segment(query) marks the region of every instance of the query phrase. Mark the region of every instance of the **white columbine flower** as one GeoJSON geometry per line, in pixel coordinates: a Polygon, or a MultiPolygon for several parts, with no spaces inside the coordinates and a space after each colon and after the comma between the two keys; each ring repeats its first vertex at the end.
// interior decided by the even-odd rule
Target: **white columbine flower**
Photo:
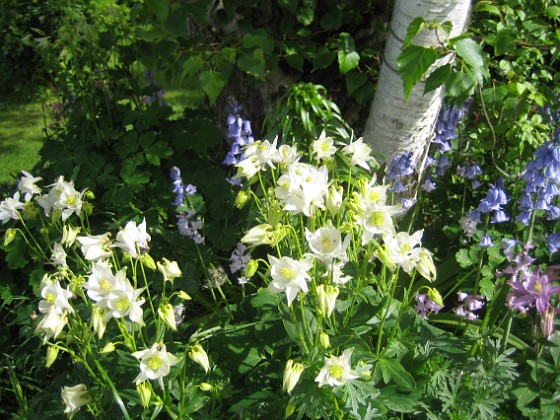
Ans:
{"type": "Polygon", "coordinates": [[[296,145],[284,145],[279,146],[277,157],[281,166],[283,167],[287,167],[297,161],[299,157],[298,154],[296,145]]]}
{"type": "Polygon", "coordinates": [[[132,258],[136,259],[139,257],[138,250],[142,254],[148,251],[149,247],[149,241],[152,239],[146,230],[146,221],[144,217],[142,224],[137,225],[136,222],[130,221],[126,224],[125,228],[117,233],[116,240],[113,246],[118,247],[126,251],[132,258]]]}
{"type": "Polygon", "coordinates": [[[362,236],[362,244],[364,245],[372,239],[374,235],[383,234],[394,234],[394,225],[392,216],[399,211],[400,207],[398,206],[390,206],[376,207],[372,206],[362,213],[356,222],[356,224],[363,227],[362,236]]]}
{"type": "Polygon", "coordinates": [[[162,258],[162,262],[157,262],[157,267],[160,272],[164,276],[164,281],[168,281],[173,282],[174,279],[181,276],[182,273],[176,261],[170,261],[166,258],[162,258]]]}
{"type": "Polygon", "coordinates": [[[204,369],[207,374],[210,369],[210,365],[208,356],[206,352],[202,346],[198,343],[192,346],[188,354],[189,358],[198,364],[204,369]]]}
{"type": "Polygon", "coordinates": [[[338,287],[330,285],[320,284],[316,289],[317,297],[319,308],[322,314],[327,317],[330,317],[335,307],[337,297],[339,293],[338,287]]]}
{"type": "Polygon", "coordinates": [[[343,187],[332,184],[329,188],[325,198],[325,203],[328,210],[332,217],[335,217],[343,203],[343,187]]]}
{"type": "Polygon", "coordinates": [[[59,281],[52,281],[44,279],[41,283],[41,297],[44,299],[39,302],[38,306],[40,313],[48,313],[53,308],[60,316],[66,312],[74,313],[74,308],[70,305],[69,300],[74,297],[74,294],[70,291],[61,287],[59,281]]]}
{"type": "Polygon", "coordinates": [[[52,305],[48,310],[46,314],[39,322],[36,328],[36,332],[40,333],[44,333],[44,342],[47,342],[52,337],[57,338],[62,331],[66,325],[68,321],[67,315],[67,311],[62,311],[62,313],[59,313],[57,306],[52,305]]]}
{"type": "Polygon", "coordinates": [[[80,227],[72,227],[65,224],[63,227],[63,234],[61,242],[61,244],[66,246],[69,247],[73,245],[75,243],[77,236],[80,232],[80,227]]]}
{"type": "Polygon", "coordinates": [[[11,219],[19,220],[19,210],[24,209],[24,203],[20,201],[20,192],[18,191],[14,193],[13,198],[8,197],[0,203],[0,219],[3,225],[11,219]]]}
{"type": "Polygon", "coordinates": [[[85,384],[79,384],[72,387],[65,386],[62,388],[61,395],[62,399],[66,406],[64,413],[65,413],[69,416],[73,414],[79,410],[82,406],[87,404],[91,401],[91,397],[89,393],[85,384]]]}
{"type": "Polygon", "coordinates": [[[290,394],[296,385],[304,369],[304,367],[301,363],[295,362],[291,359],[289,359],[286,364],[283,376],[283,384],[282,389],[290,394]]]}
{"type": "Polygon", "coordinates": [[[110,243],[110,233],[108,232],[102,235],[92,235],[77,237],[76,240],[80,243],[82,251],[84,258],[90,261],[95,261],[107,259],[112,256],[112,252],[109,247],[110,243]]]}
{"type": "Polygon", "coordinates": [[[305,259],[300,261],[287,257],[277,258],[269,255],[268,259],[271,266],[271,273],[272,279],[267,288],[271,293],[280,293],[285,290],[289,306],[297,295],[300,290],[305,293],[309,292],[307,283],[310,279],[308,272],[312,265],[311,259],[305,259]]]}
{"type": "Polygon", "coordinates": [[[328,171],[326,167],[317,168],[308,164],[296,162],[288,167],[288,171],[283,174],[278,180],[275,190],[275,195],[284,206],[284,210],[290,211],[295,214],[300,213],[310,217],[316,208],[325,209],[324,198],[328,190],[328,171]]]}
{"type": "Polygon", "coordinates": [[[411,235],[405,232],[400,232],[396,235],[384,235],[383,240],[390,259],[394,263],[396,267],[401,267],[406,273],[411,274],[420,258],[420,251],[421,239],[423,234],[423,230],[420,230],[411,235]]]}
{"type": "Polygon", "coordinates": [[[66,259],[67,255],[65,251],[60,243],[55,243],[53,247],[53,252],[52,252],[50,260],[51,260],[53,264],[62,266],[63,267],[67,267],[66,259]]]}
{"type": "Polygon", "coordinates": [[[20,178],[18,185],[18,190],[25,194],[23,199],[27,202],[36,194],[40,194],[41,190],[35,183],[43,179],[40,177],[33,177],[28,171],[22,170],[24,176],[20,178]]]}
{"type": "Polygon", "coordinates": [[[350,360],[353,348],[344,350],[341,356],[337,357],[333,356],[325,357],[323,367],[314,381],[319,383],[319,388],[325,385],[334,386],[339,386],[344,385],[347,381],[359,378],[360,376],[350,368],[350,360]]]}
{"type": "Polygon", "coordinates": [[[350,155],[349,164],[353,166],[359,166],[369,171],[369,167],[368,162],[373,160],[373,158],[370,154],[371,152],[371,148],[363,142],[363,138],[359,138],[359,139],[353,142],[346,146],[342,149],[342,153],[346,155],[350,155]]]}
{"type": "Polygon", "coordinates": [[[62,220],[65,221],[70,215],[75,214],[80,215],[83,203],[82,198],[86,190],[79,192],[75,189],[72,181],[65,181],[63,176],[60,176],[55,183],[50,185],[50,189],[48,193],[41,196],[35,199],[39,206],[43,207],[45,216],[50,216],[53,210],[60,211],[62,220]]]}
{"type": "Polygon", "coordinates": [[[309,231],[306,227],[305,232],[305,236],[315,257],[325,264],[330,265],[335,258],[343,261],[347,261],[346,251],[351,239],[351,235],[347,235],[343,242],[339,230],[329,223],[328,225],[320,228],[313,232],[309,231]]]}
{"type": "Polygon", "coordinates": [[[160,344],[156,343],[149,349],[138,351],[131,354],[133,356],[140,360],[140,374],[135,378],[135,382],[137,385],[147,380],[158,380],[161,386],[163,387],[163,378],[169,374],[170,368],[179,362],[179,358],[170,353],[167,352],[165,344],[160,344]]]}
{"type": "Polygon", "coordinates": [[[337,149],[333,145],[333,141],[332,137],[327,137],[325,131],[323,131],[320,136],[317,140],[313,141],[311,145],[313,154],[316,156],[317,160],[326,160],[331,158],[331,156],[335,154],[337,149]]]}

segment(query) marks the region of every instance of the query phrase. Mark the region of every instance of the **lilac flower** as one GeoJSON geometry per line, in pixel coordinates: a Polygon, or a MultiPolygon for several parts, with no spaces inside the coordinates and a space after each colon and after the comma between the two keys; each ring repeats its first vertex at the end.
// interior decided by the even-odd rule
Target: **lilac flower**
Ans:
{"type": "Polygon", "coordinates": [[[417,293],[415,297],[417,304],[415,310],[423,319],[427,319],[427,313],[430,312],[437,314],[443,307],[435,302],[426,294],[421,294],[417,293]]]}
{"type": "Polygon", "coordinates": [[[560,286],[550,285],[548,276],[544,273],[543,275],[537,267],[532,273],[526,281],[512,281],[508,282],[512,289],[507,298],[508,306],[513,309],[517,309],[524,313],[534,305],[541,316],[544,317],[547,311],[551,306],[550,299],[553,295],[560,294],[560,286]]]}
{"type": "Polygon", "coordinates": [[[251,259],[251,255],[245,253],[247,249],[243,243],[239,242],[236,246],[232,253],[230,257],[230,271],[233,273],[240,272],[244,272],[245,268],[251,259]]]}
{"type": "Polygon", "coordinates": [[[472,162],[465,162],[465,166],[460,167],[462,166],[457,167],[457,174],[465,178],[469,179],[473,179],[481,175],[482,174],[482,170],[479,165],[476,164],[472,162]]]}
{"type": "Polygon", "coordinates": [[[531,265],[535,260],[529,255],[529,251],[533,248],[533,245],[529,243],[521,246],[516,240],[503,238],[502,241],[502,246],[503,252],[510,265],[502,271],[497,271],[495,276],[500,277],[504,275],[511,275],[510,281],[523,281],[527,279],[532,271],[531,265]]]}
{"type": "Polygon", "coordinates": [[[181,213],[177,216],[178,218],[178,223],[177,223],[180,234],[181,234],[190,238],[197,244],[201,244],[204,242],[204,238],[201,233],[203,225],[202,222],[201,217],[197,215],[195,211],[189,209],[189,211],[181,213]]]}
{"type": "Polygon", "coordinates": [[[476,311],[484,307],[484,298],[479,295],[469,295],[468,293],[460,292],[457,293],[458,297],[458,301],[462,304],[452,310],[454,313],[469,320],[473,320],[478,318],[478,315],[474,313],[476,311]]]}
{"type": "Polygon", "coordinates": [[[428,177],[425,181],[422,186],[422,189],[427,192],[431,192],[432,191],[436,188],[436,184],[432,181],[432,179],[428,177]]]}

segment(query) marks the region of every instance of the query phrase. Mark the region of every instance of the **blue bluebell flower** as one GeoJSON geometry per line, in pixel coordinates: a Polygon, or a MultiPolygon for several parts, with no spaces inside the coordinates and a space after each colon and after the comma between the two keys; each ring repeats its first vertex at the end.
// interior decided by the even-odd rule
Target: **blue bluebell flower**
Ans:
{"type": "Polygon", "coordinates": [[[547,242],[548,247],[551,254],[553,254],[559,250],[560,250],[560,232],[555,232],[557,233],[550,234],[546,236],[547,242]]]}
{"type": "Polygon", "coordinates": [[[485,232],[482,237],[480,242],[479,245],[481,248],[490,247],[491,247],[494,245],[492,240],[490,236],[485,232]]]}

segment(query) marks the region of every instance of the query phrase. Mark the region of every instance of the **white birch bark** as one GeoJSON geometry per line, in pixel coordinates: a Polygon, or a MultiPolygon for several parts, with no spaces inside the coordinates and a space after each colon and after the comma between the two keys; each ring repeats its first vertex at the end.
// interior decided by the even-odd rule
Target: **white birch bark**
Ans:
{"type": "MultiPolygon", "coordinates": [[[[364,139],[372,148],[380,164],[390,162],[391,158],[405,152],[413,152],[418,171],[418,177],[422,174],[424,162],[443,99],[443,87],[424,95],[424,81],[419,82],[413,89],[406,103],[404,99],[403,83],[398,73],[396,61],[402,49],[409,23],[417,17],[423,17],[428,23],[437,20],[440,24],[448,20],[454,25],[450,37],[458,36],[466,30],[470,13],[471,0],[396,0],[376,92],[365,128],[364,139]]],[[[425,29],[414,39],[413,44],[428,46],[440,44],[434,31],[425,29]]],[[[448,62],[452,57],[446,57],[437,61],[433,66],[432,70],[448,62]]]]}

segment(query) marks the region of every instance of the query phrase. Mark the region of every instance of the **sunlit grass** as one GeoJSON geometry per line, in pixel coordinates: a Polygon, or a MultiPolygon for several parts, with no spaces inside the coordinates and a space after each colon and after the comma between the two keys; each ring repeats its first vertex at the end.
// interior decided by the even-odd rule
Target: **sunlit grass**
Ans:
{"type": "Polygon", "coordinates": [[[39,160],[39,153],[42,143],[42,137],[43,121],[41,103],[38,101],[30,103],[10,103],[4,102],[0,103],[0,186],[8,186],[14,183],[15,179],[19,176],[21,170],[31,170],[39,160]]]}

